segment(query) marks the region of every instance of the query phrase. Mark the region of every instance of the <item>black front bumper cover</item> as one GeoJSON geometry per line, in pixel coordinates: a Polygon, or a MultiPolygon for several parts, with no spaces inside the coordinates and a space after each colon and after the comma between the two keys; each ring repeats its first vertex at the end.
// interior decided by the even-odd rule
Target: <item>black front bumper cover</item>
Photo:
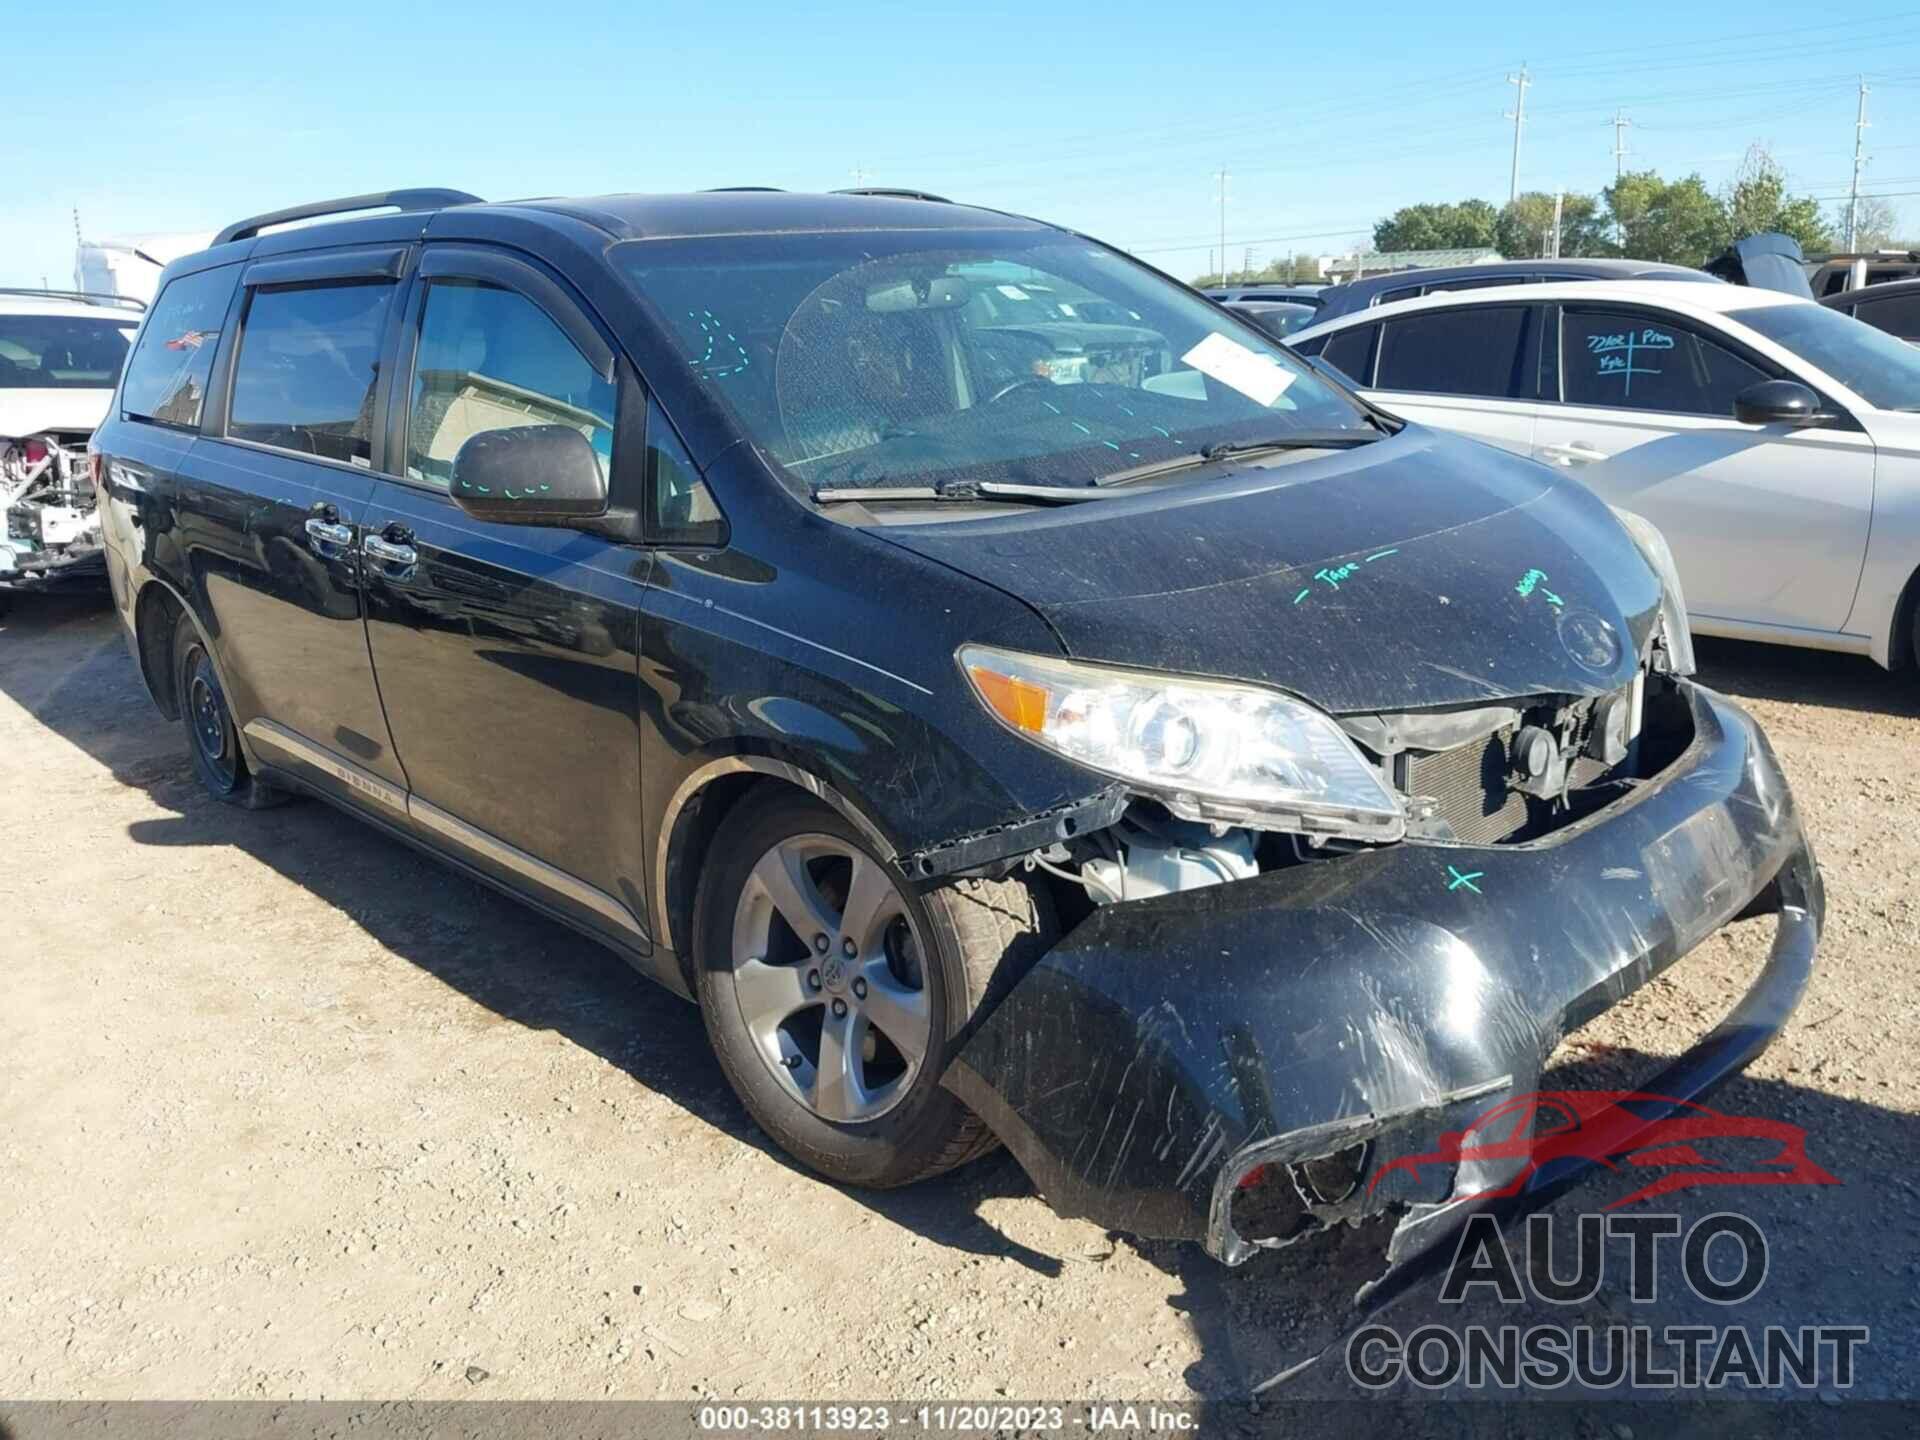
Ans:
{"type": "MultiPolygon", "coordinates": [[[[1420,1150],[1511,1096],[1535,1090],[1543,1063],[1563,1036],[1637,989],[1757,901],[1780,917],[1771,956],[1733,1014],[1642,1090],[1681,1101],[1697,1098],[1760,1054],[1796,1006],[1810,975],[1824,908],[1820,876],[1775,756],[1752,718],[1722,696],[1682,682],[1695,736],[1679,759],[1619,801],[1536,844],[1483,848],[1409,842],[1217,887],[1099,908],[1007,992],[952,1063],[944,1082],[998,1133],[1057,1211],[1140,1235],[1198,1240],[1228,1264],[1248,1259],[1256,1247],[1232,1228],[1234,1187],[1256,1165],[1302,1162],[1369,1144],[1370,1165],[1420,1150]]],[[[1387,1253],[1395,1268],[1427,1251],[1518,1170],[1466,1163],[1402,1210],[1387,1253]]],[[[1306,1206],[1322,1224],[1375,1212],[1363,1187],[1337,1204],[1306,1206]]]]}

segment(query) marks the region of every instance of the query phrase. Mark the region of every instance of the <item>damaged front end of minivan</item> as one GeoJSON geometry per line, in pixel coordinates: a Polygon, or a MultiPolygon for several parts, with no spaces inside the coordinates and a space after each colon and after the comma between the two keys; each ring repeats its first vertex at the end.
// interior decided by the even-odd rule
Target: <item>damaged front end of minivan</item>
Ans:
{"type": "MultiPolygon", "coordinates": [[[[1821,879],[1766,737],[1741,709],[1691,681],[1692,652],[1665,548],[1643,523],[1622,518],[1669,585],[1621,685],[1336,720],[1396,801],[1395,829],[1368,833],[1365,817],[1294,816],[1282,832],[1136,793],[1115,825],[1066,837],[1016,860],[1053,884],[1072,927],[977,1025],[944,1082],[997,1132],[1057,1211],[1139,1235],[1197,1240],[1228,1265],[1342,1225],[1385,1224],[1381,1277],[1407,1269],[1484,1204],[1533,1204],[1574,1177],[1566,1164],[1534,1175],[1522,1156],[1397,1167],[1511,1098],[1532,1093],[1561,1039],[1651,980],[1734,917],[1772,911],[1778,927],[1771,952],[1740,1005],[1678,1061],[1635,1087],[1677,1104],[1695,1098],[1760,1054],[1795,1006],[1809,978],[1823,911],[1821,879]]],[[[1626,1138],[1661,1118],[1656,1105],[1618,1130],[1626,1138]]]]}

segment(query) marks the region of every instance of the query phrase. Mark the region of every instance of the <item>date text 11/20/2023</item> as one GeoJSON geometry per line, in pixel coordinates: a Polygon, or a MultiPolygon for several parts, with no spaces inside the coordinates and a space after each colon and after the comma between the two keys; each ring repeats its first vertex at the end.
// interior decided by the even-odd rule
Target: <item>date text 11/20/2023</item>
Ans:
{"type": "Polygon", "coordinates": [[[954,1402],[911,1406],[878,1404],[781,1404],[701,1406],[696,1417],[699,1431],[715,1434],[848,1432],[869,1433],[899,1429],[913,1433],[1047,1432],[1051,1431],[1187,1433],[1199,1429],[1199,1415],[1192,1409],[1155,1403],[1095,1402],[1076,1405],[954,1402]]]}

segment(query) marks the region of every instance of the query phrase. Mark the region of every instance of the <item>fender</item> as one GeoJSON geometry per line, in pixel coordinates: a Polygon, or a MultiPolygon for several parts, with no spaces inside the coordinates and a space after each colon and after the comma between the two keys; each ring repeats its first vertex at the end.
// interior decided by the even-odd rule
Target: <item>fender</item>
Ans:
{"type": "Polygon", "coordinates": [[[859,830],[878,858],[890,865],[896,864],[900,852],[883,830],[854,800],[810,770],[789,761],[752,753],[735,753],[712,759],[699,766],[682,781],[664,808],[656,834],[654,870],[654,913],[659,944],[669,951],[679,952],[671,931],[668,879],[668,868],[679,820],[687,805],[707,786],[726,776],[751,773],[781,779],[811,793],[838,812],[859,830]]]}
{"type": "MultiPolygon", "coordinates": [[[[150,699],[165,717],[167,712],[154,688],[154,678],[149,669],[137,626],[140,609],[150,591],[156,588],[167,596],[192,625],[215,671],[223,692],[229,695],[233,693],[221,656],[200,617],[169,580],[149,570],[134,590],[128,625],[129,642],[141,677],[150,699]]],[[[263,766],[244,729],[236,724],[235,734],[249,769],[258,772],[263,766]]],[[[172,647],[170,641],[166,647],[167,661],[171,663],[172,647]]],[[[166,718],[178,719],[178,703],[176,699],[176,713],[166,718]]]]}

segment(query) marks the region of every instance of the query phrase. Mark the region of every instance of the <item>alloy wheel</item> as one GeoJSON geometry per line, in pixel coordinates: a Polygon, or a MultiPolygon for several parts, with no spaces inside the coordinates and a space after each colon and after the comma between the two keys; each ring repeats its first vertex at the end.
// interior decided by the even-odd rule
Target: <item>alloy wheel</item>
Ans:
{"type": "Polygon", "coordinates": [[[909,1091],[931,1044],[932,1014],[919,932],[901,894],[881,864],[838,837],[805,833],[782,841],[767,850],[749,874],[736,907],[731,950],[733,992],[758,1054],[786,1093],[824,1120],[840,1123],[871,1121],[891,1110],[909,1091]]]}

